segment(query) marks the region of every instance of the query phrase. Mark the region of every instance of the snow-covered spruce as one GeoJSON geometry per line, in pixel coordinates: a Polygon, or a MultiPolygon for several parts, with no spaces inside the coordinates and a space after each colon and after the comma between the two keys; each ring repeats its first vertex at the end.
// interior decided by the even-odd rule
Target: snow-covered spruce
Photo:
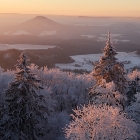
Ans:
{"type": "Polygon", "coordinates": [[[65,134],[67,139],[72,140],[127,140],[137,140],[137,136],[138,136],[136,132],[137,128],[137,126],[133,120],[127,118],[125,113],[120,113],[120,110],[117,108],[113,108],[108,106],[98,107],[100,106],[97,107],[93,105],[89,104],[89,105],[81,107],[76,110],[74,110],[75,115],[71,115],[73,119],[70,123],[65,129],[65,134]]]}
{"type": "Polygon", "coordinates": [[[38,95],[37,93],[39,89],[43,89],[40,85],[40,80],[36,79],[36,78],[35,74],[31,72],[28,62],[29,60],[25,53],[21,53],[19,61],[18,59],[18,63],[16,66],[16,73],[15,81],[11,84],[9,88],[6,92],[6,99],[5,104],[2,115],[1,114],[0,125],[0,139],[3,140],[44,140],[47,132],[47,120],[48,110],[44,105],[43,107],[44,98],[42,95],[38,95]]]}
{"type": "Polygon", "coordinates": [[[104,56],[101,56],[100,60],[99,61],[94,63],[94,68],[92,72],[94,78],[97,83],[97,85],[101,85],[103,79],[105,79],[107,83],[113,81],[115,84],[115,88],[116,90],[121,92],[122,93],[124,92],[126,80],[124,74],[125,74],[124,69],[124,67],[122,63],[118,62],[116,57],[114,56],[117,54],[115,49],[114,48],[111,44],[110,39],[110,31],[108,35],[108,40],[104,49],[103,48],[103,52],[104,56]]]}

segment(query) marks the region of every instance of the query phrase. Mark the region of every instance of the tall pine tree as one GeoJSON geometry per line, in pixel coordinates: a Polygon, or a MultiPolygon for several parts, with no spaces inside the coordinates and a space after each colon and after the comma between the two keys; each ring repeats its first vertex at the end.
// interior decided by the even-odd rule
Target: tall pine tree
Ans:
{"type": "Polygon", "coordinates": [[[15,81],[11,84],[9,88],[6,92],[6,97],[5,110],[0,120],[0,139],[3,140],[44,140],[47,130],[47,116],[46,118],[48,109],[43,105],[45,101],[44,102],[44,97],[38,94],[38,90],[43,88],[39,85],[41,81],[37,79],[35,74],[31,72],[30,68],[29,67],[29,59],[26,55],[25,53],[21,53],[19,61],[18,59],[18,63],[16,66],[16,76],[15,81]]]}
{"type": "Polygon", "coordinates": [[[97,83],[97,87],[99,85],[101,85],[102,87],[103,79],[105,79],[107,83],[112,82],[112,80],[115,84],[115,87],[117,91],[124,92],[126,80],[124,74],[125,74],[124,70],[124,66],[123,63],[118,62],[116,57],[115,57],[117,53],[116,52],[116,51],[112,45],[111,46],[110,37],[110,32],[108,32],[108,42],[107,40],[106,45],[104,49],[103,50],[103,54],[104,54],[100,59],[98,62],[95,62],[93,72],[92,70],[93,76],[94,78],[97,83]]]}

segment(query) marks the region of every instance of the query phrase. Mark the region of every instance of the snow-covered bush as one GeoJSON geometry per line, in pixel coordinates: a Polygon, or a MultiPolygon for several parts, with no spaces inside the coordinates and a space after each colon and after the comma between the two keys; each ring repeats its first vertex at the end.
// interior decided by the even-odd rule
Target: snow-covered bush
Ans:
{"type": "Polygon", "coordinates": [[[71,115],[73,119],[67,127],[65,128],[66,138],[70,140],[127,140],[125,139],[132,140],[136,140],[137,138],[137,132],[136,134],[137,127],[135,123],[135,122],[130,119],[127,118],[125,113],[120,111],[118,108],[114,108],[107,106],[99,107],[90,104],[86,106],[84,106],[81,108],[77,108],[77,110],[74,110],[75,115],[71,115]]]}

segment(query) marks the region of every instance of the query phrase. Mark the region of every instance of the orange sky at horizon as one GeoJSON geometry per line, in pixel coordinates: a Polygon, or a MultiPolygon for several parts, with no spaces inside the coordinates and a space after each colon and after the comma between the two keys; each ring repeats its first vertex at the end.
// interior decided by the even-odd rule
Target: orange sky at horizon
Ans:
{"type": "Polygon", "coordinates": [[[1,0],[0,7],[0,13],[13,13],[32,14],[47,14],[58,15],[85,16],[119,16],[136,17],[140,17],[140,0],[127,0],[121,1],[123,0],[98,0],[100,1],[91,0],[46,0],[1,0]]]}

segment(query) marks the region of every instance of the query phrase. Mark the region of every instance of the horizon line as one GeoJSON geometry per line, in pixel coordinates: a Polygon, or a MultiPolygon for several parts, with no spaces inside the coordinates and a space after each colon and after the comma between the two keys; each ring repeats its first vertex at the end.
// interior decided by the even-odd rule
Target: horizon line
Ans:
{"type": "Polygon", "coordinates": [[[48,16],[46,15],[51,16],[60,16],[73,17],[82,17],[85,18],[83,17],[88,18],[140,18],[140,16],[92,16],[88,15],[90,16],[86,15],[88,16],[84,15],[63,15],[49,14],[44,14],[30,13],[0,13],[0,16],[2,14],[9,15],[7,14],[11,15],[9,14],[16,15],[41,15],[48,16]]]}

